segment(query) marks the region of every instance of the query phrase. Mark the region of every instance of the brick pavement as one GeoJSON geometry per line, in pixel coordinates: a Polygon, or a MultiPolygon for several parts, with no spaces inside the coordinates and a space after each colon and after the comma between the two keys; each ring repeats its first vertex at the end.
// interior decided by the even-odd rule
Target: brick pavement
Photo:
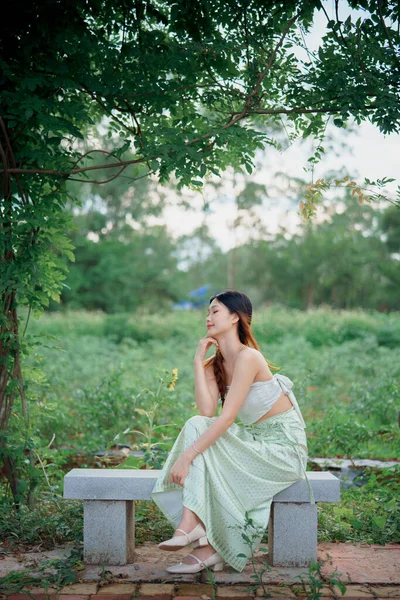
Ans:
{"type": "MultiPolygon", "coordinates": [[[[44,588],[26,588],[36,600],[244,600],[266,597],[282,600],[300,600],[312,597],[310,584],[301,585],[301,580],[309,582],[308,570],[296,568],[273,568],[266,564],[266,554],[260,551],[255,556],[257,573],[263,568],[262,579],[263,587],[256,584],[251,563],[240,573],[226,566],[223,572],[212,573],[213,582],[208,581],[208,575],[205,571],[192,575],[172,575],[165,572],[165,566],[179,561],[188,550],[171,553],[160,552],[155,544],[144,544],[136,550],[135,563],[121,567],[90,565],[79,573],[80,583],[64,587],[60,590],[49,589],[47,596],[44,588]],[[107,572],[108,582],[103,584],[101,573],[107,572]]],[[[395,598],[400,599],[400,544],[383,545],[318,544],[318,559],[324,561],[321,567],[321,600],[341,598],[345,600],[357,600],[395,598]],[[328,585],[329,577],[335,574],[347,587],[343,597],[339,588],[328,585]]],[[[2,596],[10,600],[27,600],[29,596],[23,593],[2,596]]]]}
{"type": "MultiPolygon", "coordinates": [[[[250,591],[248,586],[237,585],[227,586],[217,586],[209,584],[168,584],[168,590],[164,584],[127,584],[122,582],[117,584],[107,584],[103,586],[92,584],[89,589],[88,584],[76,584],[62,588],[57,594],[55,589],[49,588],[47,596],[44,589],[36,588],[28,590],[36,600],[214,600],[247,600],[265,597],[282,600],[306,599],[310,594],[311,590],[307,585],[305,590],[299,590],[299,584],[270,585],[266,585],[266,597],[262,586],[250,591]]],[[[338,589],[325,585],[320,592],[320,600],[333,600],[338,599],[349,600],[386,599],[390,598],[395,599],[400,598],[400,586],[386,585],[388,586],[346,584],[346,590],[343,597],[338,589]]],[[[7,595],[7,600],[28,600],[29,596],[24,593],[7,595]]]]}

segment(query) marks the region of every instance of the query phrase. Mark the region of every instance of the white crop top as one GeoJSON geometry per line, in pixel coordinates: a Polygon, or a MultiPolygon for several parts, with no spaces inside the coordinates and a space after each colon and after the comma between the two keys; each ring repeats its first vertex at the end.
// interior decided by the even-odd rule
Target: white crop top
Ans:
{"type": "MultiPolygon", "coordinates": [[[[277,373],[272,376],[274,377],[267,381],[254,382],[251,386],[248,394],[244,402],[240,408],[238,415],[244,424],[248,424],[253,423],[259,419],[270,410],[273,405],[278,399],[282,392],[288,395],[297,413],[304,428],[307,428],[302,415],[296,397],[292,391],[293,383],[287,376],[277,373]]],[[[232,386],[226,386],[228,390],[232,386]]]]}

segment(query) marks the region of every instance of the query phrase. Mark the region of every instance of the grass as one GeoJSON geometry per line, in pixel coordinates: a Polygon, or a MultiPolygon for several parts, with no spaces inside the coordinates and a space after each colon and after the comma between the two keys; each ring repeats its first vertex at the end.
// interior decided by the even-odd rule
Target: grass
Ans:
{"type": "MultiPolygon", "coordinates": [[[[107,315],[86,312],[47,314],[38,321],[30,320],[26,335],[33,340],[41,339],[43,345],[23,363],[28,395],[37,484],[35,489],[36,507],[14,512],[4,478],[0,487],[1,516],[0,535],[10,545],[42,543],[49,546],[82,537],[82,508],[80,503],[62,500],[63,475],[73,466],[103,466],[107,459],[94,458],[95,451],[106,451],[125,443],[145,452],[144,460],[131,458],[124,466],[160,468],[184,422],[197,411],[194,395],[193,360],[198,341],[205,333],[205,310],[198,312],[175,312],[156,315],[140,314],[107,315]],[[171,390],[172,372],[178,368],[177,384],[171,390]]],[[[336,311],[326,308],[303,312],[273,305],[260,310],[253,316],[253,330],[264,356],[293,380],[295,393],[307,425],[309,455],[353,458],[400,459],[399,413],[400,409],[400,315],[358,311],[336,311]]],[[[383,469],[363,473],[368,485],[343,491],[341,503],[318,506],[320,541],[399,542],[399,508],[393,500],[398,494],[399,470],[383,469]]],[[[157,508],[149,502],[137,501],[136,506],[137,542],[160,541],[172,533],[172,528],[157,508]]],[[[22,446],[24,438],[20,408],[16,402],[10,424],[10,445],[15,444],[15,454],[22,446]]]]}

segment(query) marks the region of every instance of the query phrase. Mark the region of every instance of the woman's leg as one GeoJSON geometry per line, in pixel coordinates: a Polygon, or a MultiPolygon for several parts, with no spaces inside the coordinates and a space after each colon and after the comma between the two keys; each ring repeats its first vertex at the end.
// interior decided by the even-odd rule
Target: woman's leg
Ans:
{"type": "MultiPolygon", "coordinates": [[[[200,522],[205,530],[204,524],[199,518],[196,513],[187,508],[188,507],[183,506],[183,512],[181,521],[178,527],[184,531],[188,533],[200,522]]],[[[174,535],[183,535],[183,533],[179,531],[175,530],[174,535]]]]}
{"type": "MultiPolygon", "coordinates": [[[[185,530],[183,531],[189,532],[200,522],[202,526],[206,530],[204,523],[200,520],[196,513],[187,508],[188,507],[183,506],[183,512],[181,521],[178,528],[185,530]]],[[[197,556],[200,560],[204,560],[215,554],[215,549],[209,543],[208,545],[193,549],[189,552],[197,556]]],[[[182,561],[186,564],[194,564],[198,562],[194,558],[186,556],[182,561]]],[[[183,533],[179,531],[175,530],[174,535],[183,535],[183,533]]]]}

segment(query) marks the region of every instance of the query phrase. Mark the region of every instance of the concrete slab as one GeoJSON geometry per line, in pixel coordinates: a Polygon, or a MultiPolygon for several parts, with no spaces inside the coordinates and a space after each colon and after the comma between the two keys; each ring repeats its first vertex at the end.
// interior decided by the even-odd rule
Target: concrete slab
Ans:
{"type": "MultiPolygon", "coordinates": [[[[174,582],[183,583],[207,583],[208,576],[205,571],[194,574],[171,574],[166,571],[166,567],[181,561],[191,550],[187,548],[174,552],[163,552],[158,549],[156,544],[146,543],[135,549],[135,562],[129,565],[119,566],[105,566],[115,577],[120,577],[126,582],[170,583],[174,582]]],[[[265,566],[267,553],[262,551],[261,548],[267,549],[267,544],[260,544],[260,550],[256,553],[254,558],[257,570],[265,569],[262,580],[270,583],[291,582],[298,581],[298,576],[308,577],[308,569],[304,567],[289,567],[285,568],[265,566]]],[[[253,568],[250,562],[240,574],[231,567],[225,566],[223,571],[213,573],[213,577],[216,584],[222,584],[226,585],[243,583],[255,585],[253,568]]],[[[101,572],[101,565],[88,565],[80,574],[81,581],[99,581],[101,572]]]]}
{"type": "MultiPolygon", "coordinates": [[[[64,478],[64,491],[63,495],[65,499],[99,500],[118,501],[130,500],[151,499],[151,493],[155,483],[161,472],[160,470],[99,469],[87,468],[83,469],[75,468],[68,472],[64,478]]],[[[306,475],[313,489],[315,501],[320,502],[338,502],[340,498],[340,480],[328,471],[307,471],[306,475]]],[[[274,496],[274,502],[309,502],[308,486],[305,480],[300,480],[274,496]]]]}

